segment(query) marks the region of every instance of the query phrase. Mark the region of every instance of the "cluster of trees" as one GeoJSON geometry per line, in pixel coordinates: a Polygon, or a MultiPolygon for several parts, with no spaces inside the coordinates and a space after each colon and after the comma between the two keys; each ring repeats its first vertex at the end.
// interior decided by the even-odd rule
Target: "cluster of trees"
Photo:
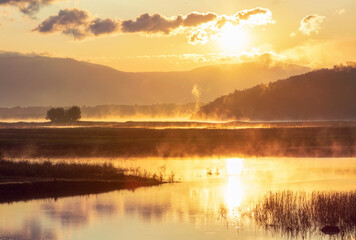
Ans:
{"type": "Polygon", "coordinates": [[[200,109],[199,113],[194,116],[197,119],[222,120],[245,120],[262,121],[295,120],[350,120],[356,119],[356,110],[355,106],[356,98],[356,68],[349,66],[345,67],[336,67],[333,69],[323,69],[291,77],[287,79],[274,82],[267,85],[258,85],[252,88],[244,90],[237,90],[229,95],[223,96],[204,106],[200,109]]]}
{"type": "Polygon", "coordinates": [[[47,114],[46,119],[48,119],[52,122],[74,122],[80,119],[81,117],[81,111],[79,107],[77,106],[73,106],[73,107],[66,109],[60,107],[58,108],[52,108],[47,111],[47,114]]]}

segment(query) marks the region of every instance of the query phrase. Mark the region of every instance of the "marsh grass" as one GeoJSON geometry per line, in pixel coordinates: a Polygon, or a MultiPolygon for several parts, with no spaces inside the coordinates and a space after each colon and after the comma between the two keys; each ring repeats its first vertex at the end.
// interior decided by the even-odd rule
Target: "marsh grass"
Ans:
{"type": "Polygon", "coordinates": [[[49,161],[40,162],[36,162],[27,160],[19,161],[15,161],[0,159],[0,176],[17,177],[40,178],[56,178],[79,179],[120,179],[124,177],[124,170],[116,168],[110,163],[98,164],[93,164],[71,163],[61,162],[53,163],[49,161]]]}
{"type": "Polygon", "coordinates": [[[110,162],[100,163],[82,163],[65,161],[61,162],[53,162],[49,160],[42,161],[26,160],[14,161],[5,159],[0,156],[0,179],[28,178],[37,179],[77,179],[98,180],[121,181],[126,181],[135,178],[135,180],[151,181],[164,182],[174,182],[174,178],[175,174],[173,172],[169,174],[166,173],[166,168],[160,167],[155,174],[139,167],[133,168],[121,168],[114,166],[114,164],[110,162]]]}
{"type": "Polygon", "coordinates": [[[170,171],[170,172],[167,171],[167,167],[166,165],[162,165],[156,169],[156,171],[151,172],[145,169],[143,169],[140,167],[129,167],[124,169],[125,174],[135,176],[141,176],[139,177],[154,179],[158,181],[163,182],[174,183],[175,181],[175,177],[176,175],[174,171],[170,171]]]}
{"type": "Polygon", "coordinates": [[[141,187],[155,186],[167,182],[165,179],[173,179],[175,177],[165,176],[164,173],[152,174],[145,170],[138,168],[133,169],[116,167],[111,163],[95,163],[95,164],[72,162],[67,161],[59,162],[28,160],[21,160],[17,161],[0,158],[0,203],[9,203],[17,201],[23,201],[46,198],[53,198],[82,195],[96,194],[124,189],[131,190],[141,187]]]}
{"type": "Polygon", "coordinates": [[[339,226],[340,232],[337,237],[343,239],[356,239],[356,191],[350,192],[322,192],[316,191],[311,193],[287,191],[281,192],[270,192],[258,201],[252,204],[251,210],[243,214],[255,221],[258,226],[262,226],[269,230],[279,232],[292,238],[299,237],[303,239],[307,238],[312,233],[322,234],[320,230],[323,226],[339,226]]]}

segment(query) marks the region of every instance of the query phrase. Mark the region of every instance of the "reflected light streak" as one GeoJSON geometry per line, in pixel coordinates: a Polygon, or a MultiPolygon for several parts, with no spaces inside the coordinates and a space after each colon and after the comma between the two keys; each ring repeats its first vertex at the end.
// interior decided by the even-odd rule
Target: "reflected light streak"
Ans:
{"type": "Polygon", "coordinates": [[[228,158],[230,159],[226,159],[226,169],[229,176],[233,176],[240,175],[243,169],[243,159],[239,158],[228,158]]]}
{"type": "Polygon", "coordinates": [[[234,212],[241,204],[245,194],[244,191],[241,181],[238,177],[229,177],[229,179],[225,187],[224,194],[224,201],[226,206],[228,210],[229,215],[235,215],[234,212]]]}
{"type": "Polygon", "coordinates": [[[244,192],[240,177],[239,176],[241,173],[243,169],[243,159],[239,158],[228,158],[230,159],[226,159],[226,170],[228,174],[228,181],[225,188],[224,193],[224,199],[226,206],[229,211],[229,214],[233,214],[232,212],[241,205],[242,200],[244,196],[244,192]]]}

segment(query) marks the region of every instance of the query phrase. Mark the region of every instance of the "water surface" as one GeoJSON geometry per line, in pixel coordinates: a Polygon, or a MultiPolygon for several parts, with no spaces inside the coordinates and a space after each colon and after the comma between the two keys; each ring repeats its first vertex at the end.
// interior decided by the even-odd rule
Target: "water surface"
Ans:
{"type": "MultiPolygon", "coordinates": [[[[111,161],[120,166],[135,168],[158,174],[164,172],[166,176],[173,174],[180,183],[166,184],[159,186],[138,189],[134,191],[122,190],[96,195],[61,198],[57,199],[47,199],[13,203],[0,205],[0,239],[161,239],[280,239],[284,237],[278,233],[269,231],[256,225],[253,221],[242,217],[240,212],[247,211],[249,206],[270,191],[276,191],[291,190],[296,192],[329,191],[356,191],[356,159],[350,158],[259,158],[230,158],[198,159],[73,159],[69,161],[86,161],[90,162],[111,161]]],[[[330,239],[319,231],[315,231],[307,238],[314,239],[330,239]]]]}

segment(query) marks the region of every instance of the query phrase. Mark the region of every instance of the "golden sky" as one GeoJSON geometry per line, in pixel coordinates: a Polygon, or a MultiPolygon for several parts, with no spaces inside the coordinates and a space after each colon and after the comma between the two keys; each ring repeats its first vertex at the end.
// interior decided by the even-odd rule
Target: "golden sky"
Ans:
{"type": "Polygon", "coordinates": [[[33,53],[56,57],[67,57],[107,65],[123,71],[163,71],[188,70],[199,66],[223,63],[234,63],[251,60],[261,55],[278,60],[314,67],[329,67],[335,64],[356,60],[356,0],[350,0],[263,0],[193,0],[189,1],[183,0],[170,1],[164,0],[100,0],[1,0],[0,5],[0,42],[2,51],[7,52],[33,53]]]}

